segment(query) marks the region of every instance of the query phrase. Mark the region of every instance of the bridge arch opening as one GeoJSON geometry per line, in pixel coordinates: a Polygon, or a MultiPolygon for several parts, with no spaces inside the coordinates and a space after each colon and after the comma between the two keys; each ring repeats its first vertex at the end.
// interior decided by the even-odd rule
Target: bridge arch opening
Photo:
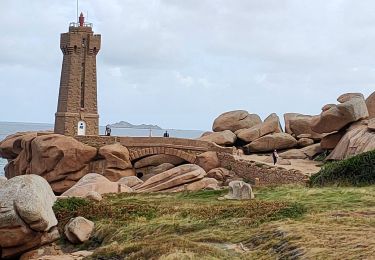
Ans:
{"type": "Polygon", "coordinates": [[[196,158],[195,154],[188,153],[184,151],[173,148],[158,147],[154,147],[152,148],[144,148],[139,150],[133,151],[130,152],[130,159],[133,163],[134,162],[148,156],[162,154],[168,155],[172,155],[180,158],[190,163],[195,163],[196,158]]]}

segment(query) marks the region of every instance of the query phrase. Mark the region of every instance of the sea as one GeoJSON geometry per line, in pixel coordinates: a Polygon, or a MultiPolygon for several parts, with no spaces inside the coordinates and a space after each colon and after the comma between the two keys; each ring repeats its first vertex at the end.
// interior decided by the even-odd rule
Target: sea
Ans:
{"type": "MultiPolygon", "coordinates": [[[[116,136],[146,137],[150,136],[157,137],[162,137],[166,130],[168,132],[170,137],[184,138],[188,138],[193,139],[197,138],[204,132],[200,130],[188,130],[166,129],[147,129],[125,128],[112,128],[111,135],[116,136]]],[[[0,141],[4,139],[8,135],[18,132],[31,131],[36,131],[53,130],[53,124],[43,123],[33,123],[11,122],[0,122],[0,141]]],[[[0,175],[4,175],[4,168],[7,163],[7,159],[0,158],[0,175]]],[[[105,130],[105,126],[100,126],[100,134],[104,134],[105,130]]]]}

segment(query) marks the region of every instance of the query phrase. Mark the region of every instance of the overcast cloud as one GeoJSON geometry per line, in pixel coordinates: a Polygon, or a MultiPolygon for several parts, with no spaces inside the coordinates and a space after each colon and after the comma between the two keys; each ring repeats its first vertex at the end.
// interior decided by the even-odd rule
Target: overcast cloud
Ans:
{"type": "MultiPolygon", "coordinates": [[[[367,96],[375,90],[375,2],[371,0],[140,0],[80,0],[80,8],[94,25],[94,32],[102,34],[102,48],[98,56],[98,89],[100,125],[124,120],[133,123],[152,123],[167,128],[210,130],[214,118],[226,110],[244,109],[264,117],[275,111],[280,117],[287,112],[318,114],[322,105],[334,102],[339,95],[346,92],[361,92],[367,96]]],[[[68,23],[75,20],[75,0],[0,0],[0,121],[53,122],[57,104],[62,55],[59,49],[59,34],[68,31],[68,23]]]]}

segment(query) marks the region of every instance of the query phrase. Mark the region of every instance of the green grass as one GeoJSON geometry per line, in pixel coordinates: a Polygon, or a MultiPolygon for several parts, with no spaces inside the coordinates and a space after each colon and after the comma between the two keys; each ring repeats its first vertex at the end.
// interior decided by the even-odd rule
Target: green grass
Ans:
{"type": "Polygon", "coordinates": [[[323,166],[319,172],[315,174],[310,177],[310,185],[315,187],[320,186],[363,186],[375,184],[375,151],[370,151],[341,161],[328,163],[323,166]]]}
{"type": "MultiPolygon", "coordinates": [[[[93,259],[258,259],[268,259],[273,258],[288,259],[300,253],[315,257],[317,253],[309,251],[309,247],[314,248],[321,246],[322,237],[327,236],[325,245],[334,240],[336,231],[324,232],[331,229],[344,231],[349,227],[350,232],[343,237],[353,237],[352,225],[356,227],[363,225],[366,232],[372,232],[371,227],[375,228],[375,224],[365,219],[354,221],[350,218],[337,219],[330,217],[339,211],[349,215],[353,212],[367,212],[375,208],[375,186],[360,188],[310,188],[299,186],[284,186],[280,187],[255,189],[256,200],[240,201],[217,200],[228,191],[205,191],[170,194],[163,193],[151,194],[127,194],[107,195],[103,201],[97,202],[82,201],[74,199],[65,199],[58,202],[54,208],[61,227],[70,217],[83,216],[95,222],[96,228],[91,240],[76,248],[94,250],[93,259]],[[243,244],[248,250],[238,249],[243,244]],[[323,232],[313,236],[317,232],[323,232]],[[232,247],[238,247],[235,251],[232,247]]],[[[330,251],[335,252],[336,245],[332,244],[332,248],[321,249],[318,255],[326,259],[330,259],[330,251]]],[[[365,248],[361,255],[367,255],[365,248]]]]}
{"type": "Polygon", "coordinates": [[[278,187],[264,188],[255,194],[259,200],[272,201],[278,200],[287,201],[291,203],[298,203],[302,205],[311,213],[316,213],[334,210],[354,210],[362,208],[375,206],[375,186],[363,187],[358,188],[354,187],[335,187],[313,188],[298,186],[290,186],[286,185],[278,187]]]}

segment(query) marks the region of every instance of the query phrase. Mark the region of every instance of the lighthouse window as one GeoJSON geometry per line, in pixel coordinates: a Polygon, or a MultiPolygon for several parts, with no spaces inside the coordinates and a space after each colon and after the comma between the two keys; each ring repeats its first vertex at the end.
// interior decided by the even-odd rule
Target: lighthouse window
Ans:
{"type": "Polygon", "coordinates": [[[84,94],[85,96],[84,82],[81,82],[81,103],[80,101],[81,105],[81,108],[84,108],[84,97],[85,99],[84,94]]]}

